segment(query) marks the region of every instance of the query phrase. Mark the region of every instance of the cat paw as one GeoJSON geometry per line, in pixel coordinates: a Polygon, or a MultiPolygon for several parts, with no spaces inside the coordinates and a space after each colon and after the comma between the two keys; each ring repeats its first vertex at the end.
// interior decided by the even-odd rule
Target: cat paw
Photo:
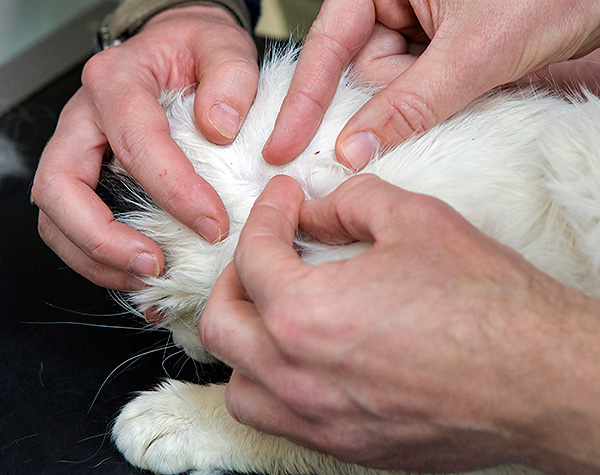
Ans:
{"type": "Polygon", "coordinates": [[[142,393],[125,406],[115,422],[112,433],[115,444],[119,450],[129,462],[138,467],[162,474],[175,474],[197,469],[197,474],[216,475],[222,473],[217,464],[227,448],[219,445],[211,431],[200,430],[211,422],[202,425],[202,417],[195,406],[193,396],[199,387],[178,381],[170,381],[160,386],[157,390],[142,393]]]}

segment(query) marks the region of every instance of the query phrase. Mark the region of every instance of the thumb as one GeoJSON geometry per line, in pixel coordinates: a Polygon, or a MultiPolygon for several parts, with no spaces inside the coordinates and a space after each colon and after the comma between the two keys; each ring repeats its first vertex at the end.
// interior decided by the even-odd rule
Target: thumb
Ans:
{"type": "Polygon", "coordinates": [[[299,226],[301,230],[326,243],[340,245],[358,241],[367,242],[384,242],[397,238],[396,225],[403,226],[406,222],[405,210],[409,208],[411,198],[421,196],[401,189],[372,174],[359,174],[347,180],[330,194],[321,199],[303,202],[300,209],[299,226]]]}
{"type": "Polygon", "coordinates": [[[490,71],[485,75],[481,72],[486,70],[477,59],[477,55],[471,55],[463,49],[453,47],[447,42],[434,38],[430,45],[417,61],[368,102],[351,118],[338,137],[336,144],[336,155],[341,163],[357,170],[361,169],[380,151],[391,148],[412,136],[426,131],[449,117],[484,92],[498,85],[498,77],[490,71]]]}

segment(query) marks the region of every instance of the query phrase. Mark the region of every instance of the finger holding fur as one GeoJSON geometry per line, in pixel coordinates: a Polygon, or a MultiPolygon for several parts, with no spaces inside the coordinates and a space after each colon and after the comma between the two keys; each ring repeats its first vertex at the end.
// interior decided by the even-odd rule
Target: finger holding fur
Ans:
{"type": "Polygon", "coordinates": [[[40,211],[39,224],[40,234],[45,243],[73,270],[97,285],[114,290],[129,291],[139,290],[145,287],[143,282],[134,275],[98,262],[92,259],[85,254],[67,238],[60,231],[44,213],[40,211]]]}
{"type": "Polygon", "coordinates": [[[250,297],[262,315],[266,306],[271,305],[281,291],[309,268],[302,262],[293,246],[298,224],[298,216],[300,205],[304,199],[304,193],[296,181],[289,177],[281,175],[271,179],[255,203],[240,236],[234,259],[236,270],[250,297]]]}
{"type": "Polygon", "coordinates": [[[343,72],[354,56],[368,39],[375,21],[375,10],[372,0],[361,0],[350,2],[342,0],[329,0],[324,3],[318,16],[310,30],[302,49],[290,87],[277,118],[273,132],[263,151],[263,156],[268,163],[279,165],[289,162],[304,150],[315,134],[334,95],[343,72]]]}
{"type": "Polygon", "coordinates": [[[249,34],[236,25],[221,28],[220,32],[195,45],[192,51],[195,56],[198,84],[195,99],[194,109],[199,129],[208,140],[217,144],[229,144],[234,140],[242,125],[256,95],[258,80],[257,50],[249,34]]]}
{"type": "Polygon", "coordinates": [[[254,379],[262,379],[281,365],[281,358],[253,303],[248,300],[248,296],[234,267],[231,263],[223,272],[215,284],[205,307],[199,326],[199,334],[204,347],[211,354],[235,369],[254,379]]]}
{"type": "Polygon", "coordinates": [[[333,193],[319,200],[306,201],[301,205],[299,222],[300,228],[318,239],[331,244],[345,244],[357,241],[372,242],[383,239],[387,234],[385,230],[396,225],[397,221],[390,221],[390,213],[401,215],[402,203],[409,193],[386,182],[374,175],[368,174],[361,174],[351,178],[338,187],[333,193]]]}

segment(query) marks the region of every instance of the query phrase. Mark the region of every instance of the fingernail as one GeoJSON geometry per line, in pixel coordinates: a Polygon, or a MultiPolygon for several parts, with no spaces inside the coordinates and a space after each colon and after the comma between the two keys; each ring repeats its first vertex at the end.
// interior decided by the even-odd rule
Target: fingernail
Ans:
{"type": "Polygon", "coordinates": [[[240,116],[234,108],[226,104],[218,103],[211,107],[208,114],[208,120],[224,137],[234,139],[238,132],[240,123],[240,116]]]}
{"type": "Polygon", "coordinates": [[[144,282],[139,279],[135,277],[132,277],[129,281],[128,288],[129,290],[138,291],[136,290],[141,290],[147,287],[147,286],[144,282]]]}
{"type": "Polygon", "coordinates": [[[209,242],[213,244],[217,242],[221,239],[221,228],[219,223],[215,220],[211,218],[205,217],[201,217],[196,223],[196,232],[206,239],[209,242]]]}
{"type": "Polygon", "coordinates": [[[157,307],[151,307],[146,311],[144,316],[147,322],[154,324],[158,323],[163,319],[163,315],[155,308],[157,307]]]}
{"type": "Polygon", "coordinates": [[[159,273],[159,268],[158,263],[155,257],[151,254],[147,252],[141,252],[129,262],[128,267],[129,271],[137,275],[142,276],[148,276],[157,277],[159,273]]]}
{"type": "Polygon", "coordinates": [[[265,151],[269,146],[272,140],[272,133],[268,138],[264,145],[261,153],[264,154],[265,151]]]}
{"type": "Polygon", "coordinates": [[[342,142],[340,147],[343,157],[352,168],[356,170],[359,170],[366,166],[379,150],[380,144],[376,136],[371,131],[362,131],[352,135],[342,142]]]}

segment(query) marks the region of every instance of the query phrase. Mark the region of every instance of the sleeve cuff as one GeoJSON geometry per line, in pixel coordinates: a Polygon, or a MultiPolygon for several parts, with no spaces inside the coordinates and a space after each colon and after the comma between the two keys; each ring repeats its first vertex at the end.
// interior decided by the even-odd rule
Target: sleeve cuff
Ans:
{"type": "Polygon", "coordinates": [[[198,1],[186,0],[125,0],[117,9],[105,18],[98,33],[96,49],[101,50],[119,44],[135,34],[154,16],[169,9],[194,5],[220,6],[231,13],[242,27],[251,34],[253,29],[252,21],[247,6],[243,0],[202,0],[198,1]]]}

